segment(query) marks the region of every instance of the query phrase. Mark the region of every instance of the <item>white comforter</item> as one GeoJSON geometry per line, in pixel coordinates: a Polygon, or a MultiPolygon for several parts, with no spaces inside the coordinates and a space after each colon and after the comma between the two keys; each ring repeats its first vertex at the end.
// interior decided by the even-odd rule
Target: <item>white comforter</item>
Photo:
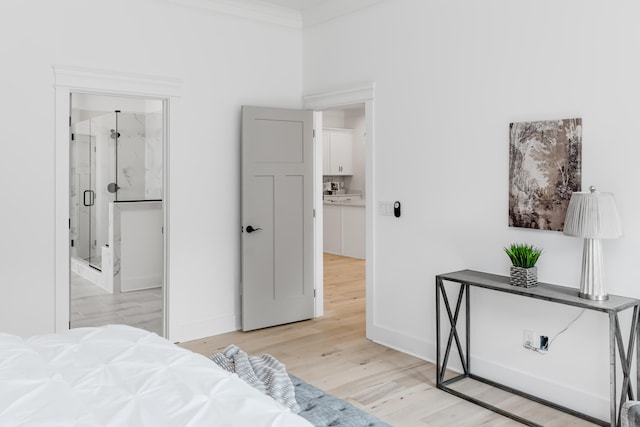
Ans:
{"type": "Polygon", "coordinates": [[[38,336],[25,340],[12,335],[0,334],[0,426],[94,426],[143,427],[247,426],[308,427],[309,423],[272,399],[246,384],[235,375],[227,372],[205,357],[181,348],[154,334],[129,326],[113,326],[75,329],[66,333],[38,336]]]}

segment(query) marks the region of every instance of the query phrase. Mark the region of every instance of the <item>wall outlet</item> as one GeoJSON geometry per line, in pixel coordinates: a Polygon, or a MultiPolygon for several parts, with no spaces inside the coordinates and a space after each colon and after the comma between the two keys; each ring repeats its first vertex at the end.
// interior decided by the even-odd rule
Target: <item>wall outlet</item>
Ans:
{"type": "Polygon", "coordinates": [[[545,352],[548,351],[549,340],[548,336],[540,334],[538,332],[530,330],[524,330],[523,335],[523,347],[531,350],[540,352],[541,351],[545,352]]]}
{"type": "Polygon", "coordinates": [[[524,330],[523,335],[523,346],[526,348],[532,348],[534,345],[534,332],[530,330],[524,330]]]}

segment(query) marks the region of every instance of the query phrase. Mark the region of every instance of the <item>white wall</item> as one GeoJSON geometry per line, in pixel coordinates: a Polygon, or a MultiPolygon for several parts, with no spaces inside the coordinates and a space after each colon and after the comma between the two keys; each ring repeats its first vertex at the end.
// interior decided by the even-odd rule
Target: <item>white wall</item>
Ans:
{"type": "Polygon", "coordinates": [[[345,110],[327,110],[323,112],[323,126],[327,128],[345,128],[345,110]]]}
{"type": "Polygon", "coordinates": [[[7,42],[0,45],[3,67],[0,82],[0,129],[4,142],[0,163],[0,177],[4,184],[3,199],[7,204],[0,212],[0,330],[25,335],[54,331],[54,119],[54,64],[170,77],[182,80],[181,113],[179,135],[170,145],[170,231],[171,339],[182,341],[230,330],[239,326],[239,151],[240,108],[242,104],[296,107],[301,105],[301,31],[151,0],[73,0],[24,2],[10,0],[0,2],[0,37],[7,42]]]}
{"type": "MultiPolygon", "coordinates": [[[[390,0],[350,15],[304,30],[304,93],[311,94],[342,88],[361,81],[375,81],[375,196],[375,200],[401,200],[404,215],[400,218],[377,216],[375,230],[376,253],[374,318],[370,338],[434,361],[435,357],[434,275],[467,268],[508,275],[509,262],[502,248],[513,241],[527,241],[545,249],[539,267],[539,280],[578,288],[582,241],[557,233],[508,228],[508,126],[509,122],[583,117],[583,188],[592,185],[615,193],[624,229],[624,238],[603,242],[609,292],[640,298],[640,271],[635,267],[640,237],[637,163],[640,152],[634,125],[640,113],[640,61],[635,53],[640,45],[640,27],[634,23],[640,11],[638,1],[548,0],[532,2],[457,0],[390,0]]],[[[534,391],[538,386],[550,398],[607,419],[608,415],[608,371],[607,316],[587,313],[555,342],[546,357],[521,348],[523,329],[533,329],[552,336],[579,314],[577,309],[476,290],[472,295],[474,370],[534,391]]]]}

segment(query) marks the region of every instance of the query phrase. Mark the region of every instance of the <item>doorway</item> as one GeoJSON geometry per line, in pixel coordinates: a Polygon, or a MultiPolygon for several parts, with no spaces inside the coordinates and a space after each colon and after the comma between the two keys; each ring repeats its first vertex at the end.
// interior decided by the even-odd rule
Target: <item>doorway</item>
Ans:
{"type": "MultiPolygon", "coordinates": [[[[322,136],[323,140],[322,161],[322,173],[323,241],[324,263],[341,263],[345,265],[353,265],[356,270],[361,269],[366,262],[366,138],[365,103],[358,103],[322,111],[322,136]],[[348,262],[351,260],[359,260],[363,262],[348,262]]],[[[363,292],[366,283],[362,280],[363,292]]],[[[352,274],[342,271],[348,276],[352,274]]],[[[330,306],[324,309],[331,310],[330,306]]]]}
{"type": "MultiPolygon", "coordinates": [[[[375,191],[374,148],[375,144],[374,125],[375,82],[363,82],[350,87],[324,92],[312,94],[304,96],[304,108],[316,111],[316,128],[322,128],[322,111],[338,109],[358,104],[364,104],[365,150],[365,176],[366,184],[364,195],[366,200],[365,213],[365,253],[366,263],[365,274],[366,304],[366,335],[368,339],[376,334],[378,329],[374,321],[375,317],[375,276],[374,272],[375,260],[375,221],[374,208],[376,201],[374,197],[375,191]]],[[[314,181],[316,185],[316,194],[315,198],[316,208],[316,232],[315,237],[316,245],[314,269],[317,294],[315,312],[317,316],[323,316],[324,310],[323,231],[323,183],[322,144],[316,144],[314,153],[315,167],[314,181]]]]}
{"type": "Polygon", "coordinates": [[[165,115],[163,99],[128,97],[71,92],[70,97],[70,164],[69,206],[70,218],[69,241],[71,261],[70,266],[70,327],[97,326],[116,323],[138,327],[163,335],[164,289],[164,199],[163,195],[165,115]]]}

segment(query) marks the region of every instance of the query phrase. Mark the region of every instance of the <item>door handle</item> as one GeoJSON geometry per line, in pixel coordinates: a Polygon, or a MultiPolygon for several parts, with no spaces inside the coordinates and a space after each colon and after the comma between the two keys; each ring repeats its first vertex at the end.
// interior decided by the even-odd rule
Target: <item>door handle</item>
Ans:
{"type": "Polygon", "coordinates": [[[83,193],[83,205],[87,207],[93,206],[94,204],[95,196],[95,192],[91,190],[85,190],[83,193]],[[87,193],[89,196],[89,202],[87,202],[87,193]]]}
{"type": "Polygon", "coordinates": [[[254,228],[253,226],[249,225],[246,228],[247,233],[253,233],[251,232],[262,230],[261,228],[254,228]]]}

